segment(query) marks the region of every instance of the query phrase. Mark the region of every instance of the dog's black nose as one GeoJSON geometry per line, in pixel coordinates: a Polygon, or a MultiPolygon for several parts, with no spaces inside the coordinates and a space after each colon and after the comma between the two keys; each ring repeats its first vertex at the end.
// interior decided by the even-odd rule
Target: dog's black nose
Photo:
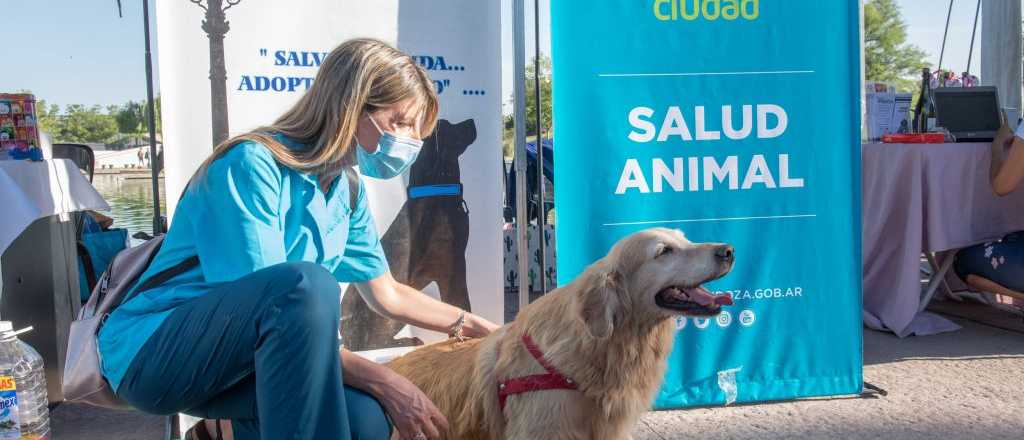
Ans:
{"type": "Polygon", "coordinates": [[[734,259],[734,248],[729,245],[723,245],[716,248],[715,255],[720,261],[725,262],[732,262],[734,259]]]}

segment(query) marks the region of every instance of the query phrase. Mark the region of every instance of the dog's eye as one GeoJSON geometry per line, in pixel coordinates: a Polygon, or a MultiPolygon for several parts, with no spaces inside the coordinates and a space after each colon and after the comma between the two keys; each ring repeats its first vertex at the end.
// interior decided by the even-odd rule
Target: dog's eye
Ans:
{"type": "Polygon", "coordinates": [[[659,257],[670,254],[674,252],[674,249],[670,246],[663,246],[658,252],[656,256],[657,257],[659,257]]]}

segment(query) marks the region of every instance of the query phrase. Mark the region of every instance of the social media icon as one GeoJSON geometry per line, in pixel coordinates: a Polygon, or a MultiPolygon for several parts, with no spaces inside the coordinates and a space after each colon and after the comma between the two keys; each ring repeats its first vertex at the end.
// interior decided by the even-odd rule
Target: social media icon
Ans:
{"type": "Polygon", "coordinates": [[[706,318],[695,318],[694,321],[694,325],[699,329],[704,329],[709,326],[710,320],[711,319],[706,318]]]}
{"type": "Polygon", "coordinates": [[[739,315],[739,320],[740,324],[746,327],[753,325],[756,319],[756,314],[751,310],[747,309],[742,311],[739,315]]]}
{"type": "Polygon", "coordinates": [[[731,323],[733,318],[730,312],[726,311],[722,311],[716,318],[716,323],[719,327],[724,328],[728,327],[731,323]]]}
{"type": "Polygon", "coordinates": [[[675,318],[675,326],[677,330],[681,330],[685,328],[687,322],[687,318],[683,316],[679,316],[675,318]]]}

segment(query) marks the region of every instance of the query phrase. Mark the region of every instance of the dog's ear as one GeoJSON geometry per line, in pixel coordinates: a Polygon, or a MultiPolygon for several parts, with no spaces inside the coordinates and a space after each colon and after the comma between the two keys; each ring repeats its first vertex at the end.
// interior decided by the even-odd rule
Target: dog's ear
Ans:
{"type": "Polygon", "coordinates": [[[470,145],[474,143],[477,137],[477,131],[474,119],[468,119],[464,121],[450,126],[450,128],[454,131],[456,140],[454,145],[447,146],[454,150],[457,156],[461,156],[466,151],[470,145]]]}
{"type": "Polygon", "coordinates": [[[589,334],[596,339],[604,339],[610,337],[621,316],[623,304],[622,297],[624,293],[624,279],[618,271],[610,271],[598,270],[591,277],[581,290],[579,300],[581,317],[589,334]]]}

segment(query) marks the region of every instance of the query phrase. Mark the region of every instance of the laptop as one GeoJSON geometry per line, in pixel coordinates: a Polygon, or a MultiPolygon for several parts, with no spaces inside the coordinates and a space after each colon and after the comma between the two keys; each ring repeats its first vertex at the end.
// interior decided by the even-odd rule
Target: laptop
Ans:
{"type": "Polygon", "coordinates": [[[936,126],[946,128],[956,138],[957,142],[990,142],[995,136],[1001,125],[999,100],[996,87],[986,86],[982,87],[946,87],[934,89],[933,96],[936,115],[936,126]]]}

